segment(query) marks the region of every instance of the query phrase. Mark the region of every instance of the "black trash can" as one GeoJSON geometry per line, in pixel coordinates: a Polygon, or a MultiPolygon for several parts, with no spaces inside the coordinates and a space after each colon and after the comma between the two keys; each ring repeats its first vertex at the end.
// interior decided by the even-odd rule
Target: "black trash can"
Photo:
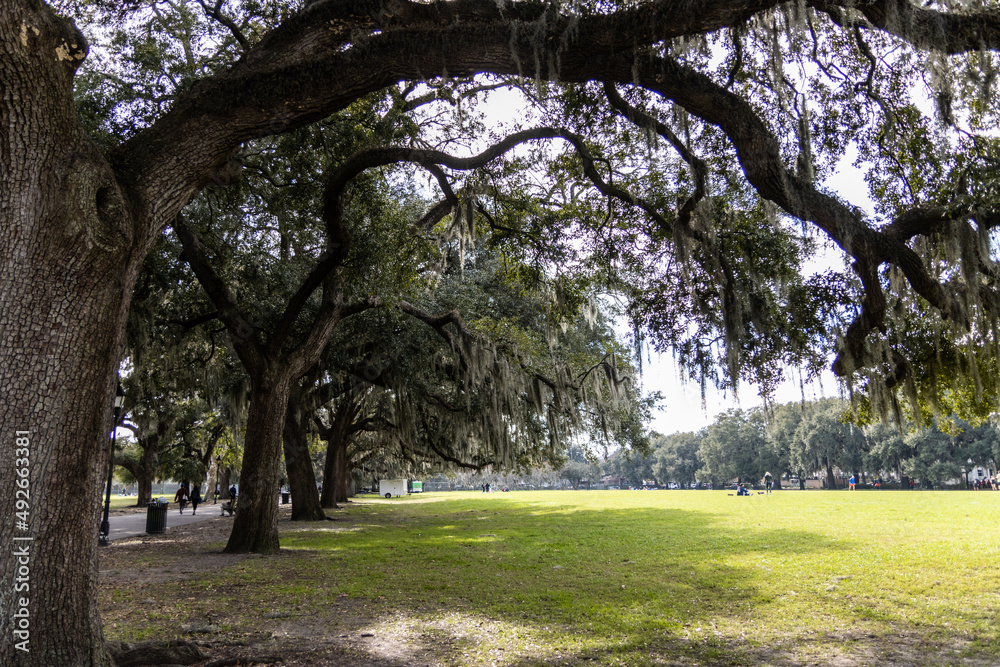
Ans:
{"type": "Polygon", "coordinates": [[[290,492],[281,492],[281,498],[282,504],[288,504],[290,501],[290,492]]]}
{"type": "Polygon", "coordinates": [[[166,524],[166,520],[168,504],[164,503],[156,503],[154,502],[147,505],[147,517],[145,530],[147,534],[160,534],[165,532],[166,524]]]}

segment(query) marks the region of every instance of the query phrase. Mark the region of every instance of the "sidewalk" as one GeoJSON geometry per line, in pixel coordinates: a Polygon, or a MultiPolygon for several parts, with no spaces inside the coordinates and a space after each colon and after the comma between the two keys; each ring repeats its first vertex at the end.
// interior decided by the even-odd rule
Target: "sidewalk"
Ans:
{"type": "MultiPolygon", "coordinates": [[[[146,517],[146,512],[118,515],[109,516],[109,539],[112,540],[141,535],[145,535],[146,517]]],[[[177,503],[169,503],[166,520],[167,532],[172,527],[194,523],[220,517],[220,508],[218,504],[199,504],[199,510],[202,514],[193,515],[190,504],[185,508],[184,513],[180,515],[177,503]]],[[[228,516],[226,518],[231,520],[233,518],[228,516]]]]}

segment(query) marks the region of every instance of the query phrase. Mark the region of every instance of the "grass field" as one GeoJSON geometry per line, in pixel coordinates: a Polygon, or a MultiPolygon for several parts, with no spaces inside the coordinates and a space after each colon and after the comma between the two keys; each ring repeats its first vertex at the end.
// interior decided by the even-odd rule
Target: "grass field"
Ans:
{"type": "MultiPolygon", "coordinates": [[[[284,647],[323,641],[350,654],[354,665],[757,665],[937,665],[1000,664],[1000,576],[997,528],[1000,523],[1000,492],[863,492],[783,491],[741,499],[721,491],[598,491],[426,494],[405,499],[362,499],[336,515],[334,523],[282,524],[282,554],[266,558],[244,558],[234,566],[167,578],[158,587],[159,598],[187,601],[182,612],[115,617],[109,634],[118,639],[177,636],[181,625],[208,616],[221,638],[276,642],[284,647]]],[[[105,607],[141,601],[150,591],[136,583],[102,587],[105,607]]],[[[179,565],[144,554],[142,563],[170,571],[179,565]]],[[[201,545],[201,558],[212,558],[222,544],[201,545]]],[[[142,545],[124,546],[121,555],[140,557],[142,545]]]]}

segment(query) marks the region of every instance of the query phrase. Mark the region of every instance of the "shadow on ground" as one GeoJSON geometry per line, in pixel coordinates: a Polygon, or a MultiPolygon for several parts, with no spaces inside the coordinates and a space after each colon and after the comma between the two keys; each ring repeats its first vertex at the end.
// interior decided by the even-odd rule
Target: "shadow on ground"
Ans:
{"type": "Polygon", "coordinates": [[[846,582],[828,583],[828,572],[803,574],[803,600],[789,600],[762,562],[778,548],[783,556],[809,559],[831,551],[857,548],[855,541],[829,541],[807,530],[735,529],[712,513],[642,507],[611,510],[469,500],[413,510],[402,504],[359,504],[337,514],[335,523],[282,524],[282,553],[269,558],[218,554],[225,536],[197,526],[171,543],[151,538],[116,549],[117,563],[102,564],[102,611],[115,639],[192,638],[215,656],[242,657],[265,654],[282,656],[286,665],[350,665],[354,667],[597,665],[890,665],[995,664],[996,646],[980,646],[971,636],[956,637],[891,616],[866,614],[846,582]],[[816,622],[781,625],[784,605],[809,605],[816,622]]]}

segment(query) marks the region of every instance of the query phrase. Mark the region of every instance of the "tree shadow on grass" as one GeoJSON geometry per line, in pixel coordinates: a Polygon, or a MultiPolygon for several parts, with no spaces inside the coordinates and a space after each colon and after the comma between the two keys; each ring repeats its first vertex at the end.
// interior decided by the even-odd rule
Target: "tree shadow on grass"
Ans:
{"type": "MultiPolygon", "coordinates": [[[[645,507],[610,509],[542,503],[448,503],[434,508],[435,514],[399,506],[358,512],[338,523],[282,524],[282,552],[276,556],[249,558],[208,581],[175,584],[169,587],[178,602],[210,588],[224,599],[241,601],[239,609],[219,599],[211,614],[227,630],[214,638],[219,646],[259,636],[253,645],[316,665],[350,664],[354,667],[413,667],[419,665],[548,665],[887,664],[896,665],[995,664],[996,637],[976,638],[911,622],[882,608],[873,610],[863,602],[872,595],[862,577],[838,577],[841,557],[863,549],[863,541],[828,537],[819,531],[770,529],[756,513],[764,506],[734,499],[734,512],[645,507]]],[[[155,636],[170,634],[158,626],[155,636]]]]}
{"type": "MultiPolygon", "coordinates": [[[[759,557],[775,553],[805,555],[857,546],[805,531],[773,530],[762,527],[733,529],[717,515],[675,509],[495,508],[461,509],[413,522],[403,518],[395,525],[381,518],[371,529],[324,538],[307,531],[282,538],[288,549],[312,549],[319,568],[329,544],[347,557],[328,575],[337,580],[336,589],[388,600],[392,610],[372,636],[386,633],[397,636],[393,653],[410,644],[414,661],[428,652],[428,637],[403,629],[419,618],[452,656],[442,664],[480,664],[453,661],[465,652],[500,651],[504,664],[531,665],[570,660],[590,664],[625,660],[620,664],[671,664],[666,657],[739,663],[760,650],[748,651],[732,630],[753,617],[759,606],[775,604],[775,596],[759,557]]],[[[372,644],[373,658],[394,659],[372,644]]]]}

